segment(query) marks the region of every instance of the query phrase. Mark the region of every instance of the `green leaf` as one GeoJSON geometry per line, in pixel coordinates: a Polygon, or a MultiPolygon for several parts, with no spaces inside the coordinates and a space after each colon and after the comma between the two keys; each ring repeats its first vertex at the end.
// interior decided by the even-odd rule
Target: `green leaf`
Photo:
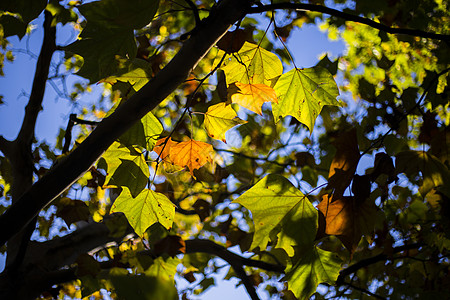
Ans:
{"type": "Polygon", "coordinates": [[[159,257],[154,260],[152,265],[150,266],[148,270],[145,271],[145,274],[149,276],[156,276],[160,278],[163,278],[164,280],[174,282],[174,277],[176,273],[177,267],[180,263],[180,259],[176,257],[172,258],[173,257],[167,257],[165,260],[163,257],[159,257]]]}
{"type": "Polygon", "coordinates": [[[300,258],[296,264],[291,269],[287,270],[285,279],[288,283],[288,287],[298,299],[308,299],[316,290],[319,283],[323,283],[334,284],[339,274],[339,271],[341,267],[341,261],[336,254],[316,247],[312,247],[302,253],[300,258]]]}
{"type": "Polygon", "coordinates": [[[246,84],[252,83],[253,84],[265,84],[272,87],[275,80],[281,75],[283,70],[282,63],[276,55],[262,48],[258,45],[247,42],[246,41],[238,53],[225,60],[222,65],[222,70],[225,72],[227,84],[229,85],[235,82],[238,82],[246,84]]]}
{"type": "Polygon", "coordinates": [[[150,112],[143,117],[140,121],[135,124],[124,134],[118,139],[122,144],[127,146],[136,145],[140,146],[150,151],[151,151],[156,143],[156,141],[163,130],[163,128],[159,120],[150,112]]]}
{"type": "Polygon", "coordinates": [[[130,0],[126,1],[118,0],[104,0],[100,1],[96,1],[77,6],[82,15],[86,18],[88,22],[95,23],[95,25],[107,28],[136,29],[142,28],[151,22],[159,6],[159,0],[130,0]]]}
{"type": "Polygon", "coordinates": [[[80,55],[84,58],[84,63],[78,74],[88,79],[92,82],[96,82],[115,73],[118,67],[116,56],[133,58],[136,57],[137,49],[136,43],[134,37],[134,29],[139,29],[150,23],[154,16],[158,8],[159,4],[158,0],[147,1],[143,0],[132,0],[128,1],[114,0],[106,0],[91,2],[77,7],[81,13],[87,20],[87,25],[81,33],[79,40],[67,46],[67,50],[80,55]]]}
{"type": "Polygon", "coordinates": [[[148,227],[157,222],[158,222],[168,230],[172,227],[175,210],[175,206],[164,194],[158,193],[148,189],[144,189],[137,197],[133,197],[127,187],[123,187],[122,191],[115,201],[111,209],[111,213],[116,212],[123,212],[127,218],[130,224],[138,235],[142,236],[148,227]]]}
{"type": "Polygon", "coordinates": [[[135,300],[158,300],[163,299],[174,300],[178,299],[178,293],[173,283],[156,276],[132,275],[110,274],[109,277],[114,289],[118,296],[118,299],[135,300]]]}
{"type": "Polygon", "coordinates": [[[81,39],[65,47],[66,50],[82,56],[84,61],[83,65],[77,74],[90,80],[91,84],[116,72],[118,65],[116,59],[116,55],[123,57],[136,57],[137,49],[133,34],[133,30],[125,28],[102,30],[94,30],[87,26],[80,35],[81,39]]]}
{"type": "Polygon", "coordinates": [[[38,17],[45,8],[47,4],[47,0],[36,0],[32,1],[24,0],[2,0],[0,3],[0,12],[7,12],[20,15],[18,16],[13,16],[0,13],[0,24],[2,24],[4,32],[4,37],[16,35],[21,39],[25,35],[27,26],[29,22],[38,17]]]}
{"type": "Polygon", "coordinates": [[[241,204],[252,212],[253,219],[255,226],[255,232],[251,248],[259,247],[261,250],[265,250],[270,237],[277,235],[278,238],[276,247],[283,248],[291,257],[294,253],[293,246],[306,245],[311,245],[315,237],[318,224],[318,214],[316,209],[312,205],[308,199],[285,178],[279,175],[271,175],[265,177],[256,184],[250,189],[233,202],[241,204]]]}
{"type": "Polygon", "coordinates": [[[107,174],[104,185],[108,187],[121,187],[125,186],[129,188],[133,196],[137,196],[145,187],[150,175],[148,166],[143,155],[137,148],[130,146],[125,146],[118,142],[114,142],[102,157],[105,161],[107,165],[107,174]]]}
{"type": "Polygon", "coordinates": [[[412,179],[421,172],[423,179],[422,185],[420,186],[419,191],[423,197],[434,188],[436,188],[448,197],[450,197],[450,173],[446,166],[434,156],[424,151],[417,151],[410,150],[401,152],[396,155],[396,166],[397,172],[403,172],[412,179]]]}
{"type": "Polygon", "coordinates": [[[312,133],[315,121],[322,109],[323,105],[333,105],[338,106],[339,104],[336,98],[339,94],[337,86],[331,74],[325,69],[321,67],[312,67],[314,68],[300,69],[296,68],[282,75],[278,80],[274,88],[278,98],[278,104],[272,103],[274,117],[276,122],[283,117],[289,115],[293,116],[300,122],[306,125],[312,133]]]}
{"type": "Polygon", "coordinates": [[[126,82],[130,83],[135,91],[137,91],[141,88],[150,80],[152,72],[151,68],[151,64],[144,60],[136,58],[136,59],[129,60],[125,61],[126,66],[118,75],[110,76],[101,82],[106,82],[112,84],[116,83],[118,81],[126,82]]]}

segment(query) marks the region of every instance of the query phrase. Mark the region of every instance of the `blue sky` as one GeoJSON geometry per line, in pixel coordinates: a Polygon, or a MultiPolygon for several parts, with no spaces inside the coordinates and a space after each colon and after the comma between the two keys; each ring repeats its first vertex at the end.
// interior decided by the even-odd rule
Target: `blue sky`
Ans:
{"type": "MultiPolygon", "coordinates": [[[[5,77],[0,77],[0,94],[4,96],[3,101],[6,103],[0,106],[0,135],[10,140],[15,138],[20,128],[24,113],[24,109],[30,92],[35,70],[36,58],[26,53],[15,51],[16,60],[12,63],[6,62],[4,69],[5,77]]],[[[342,42],[329,41],[326,34],[319,31],[316,26],[306,25],[302,28],[294,30],[288,41],[287,45],[293,56],[298,67],[310,67],[316,64],[320,55],[328,51],[329,57],[337,57],[345,49],[342,42]]],[[[69,100],[60,98],[51,85],[47,84],[43,106],[43,110],[39,116],[36,129],[36,136],[39,141],[45,139],[49,144],[54,144],[60,127],[65,128],[69,115],[77,112],[75,107],[71,104],[69,100]]],[[[219,274],[216,278],[219,287],[212,287],[197,299],[230,299],[237,300],[249,298],[243,287],[235,288],[237,280],[225,281],[220,279],[226,274],[219,274]]],[[[43,20],[42,15],[32,23],[37,25],[30,38],[25,37],[20,42],[16,36],[9,39],[12,49],[22,51],[27,49],[36,56],[39,54],[43,34],[40,26],[43,20]]],[[[68,26],[64,28],[58,28],[58,34],[57,43],[64,45],[77,36],[68,26]]],[[[80,101],[87,103],[97,100],[100,90],[98,86],[91,95],[80,101]]],[[[68,85],[70,92],[71,84],[76,80],[80,79],[73,75],[69,80],[68,85]]],[[[56,53],[53,59],[55,63],[60,57],[61,53],[56,53]]],[[[4,258],[0,258],[0,270],[3,270],[4,258]]]]}

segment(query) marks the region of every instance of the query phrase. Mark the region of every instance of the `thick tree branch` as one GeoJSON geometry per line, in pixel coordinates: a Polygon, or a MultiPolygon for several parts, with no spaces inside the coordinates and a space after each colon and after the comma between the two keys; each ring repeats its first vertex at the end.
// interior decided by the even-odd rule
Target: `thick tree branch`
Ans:
{"type": "Polygon", "coordinates": [[[103,120],[89,136],[72,152],[55,165],[42,179],[37,182],[15,203],[0,217],[0,245],[2,245],[27,224],[38,214],[41,209],[50,203],[72,184],[94,164],[112,143],[147,113],[154,108],[179,86],[188,76],[191,71],[210,49],[247,10],[252,1],[248,0],[224,0],[219,2],[217,6],[185,43],[172,60],[153,78],[141,89],[116,110],[113,114],[103,120]]]}
{"type": "Polygon", "coordinates": [[[370,19],[347,13],[331,8],[325,6],[312,4],[285,2],[287,3],[276,3],[268,5],[263,5],[251,8],[247,13],[258,13],[282,9],[298,10],[319,12],[331,15],[349,21],[351,21],[367,25],[376,29],[392,34],[402,34],[421,37],[428,38],[450,42],[450,35],[440,34],[415,29],[397,28],[390,27],[370,19]]]}

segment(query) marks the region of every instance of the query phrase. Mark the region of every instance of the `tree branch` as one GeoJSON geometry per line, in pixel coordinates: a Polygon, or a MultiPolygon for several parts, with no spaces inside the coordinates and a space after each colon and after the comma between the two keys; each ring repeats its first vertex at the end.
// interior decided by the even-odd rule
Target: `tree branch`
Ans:
{"type": "Polygon", "coordinates": [[[231,266],[242,281],[246,289],[252,300],[258,300],[259,298],[253,285],[248,276],[243,268],[244,265],[255,267],[269,271],[284,273],[285,266],[270,264],[262,261],[246,258],[229,251],[224,247],[213,242],[214,241],[199,239],[185,241],[186,245],[186,253],[208,253],[219,257],[226,261],[231,266]]]}
{"type": "Polygon", "coordinates": [[[26,142],[31,143],[34,137],[34,133],[37,117],[42,108],[42,103],[45,91],[46,84],[48,77],[51,59],[56,48],[55,37],[56,39],[56,27],[51,25],[53,18],[49,11],[45,10],[44,33],[44,37],[43,42],[36,66],[36,70],[29,101],[25,109],[25,114],[21,129],[16,140],[22,140],[26,142]]]}
{"type": "Polygon", "coordinates": [[[232,262],[236,264],[249,266],[259,268],[268,271],[283,273],[285,268],[284,266],[267,263],[263,261],[246,258],[232,252],[210,240],[198,239],[194,239],[192,240],[186,240],[186,253],[206,253],[211,254],[217,256],[230,263],[232,262]]]}
{"type": "MultiPolygon", "coordinates": [[[[22,125],[17,137],[13,142],[9,143],[5,155],[10,162],[13,176],[13,181],[11,191],[13,205],[21,197],[24,192],[31,187],[33,180],[33,169],[32,144],[35,133],[35,128],[38,115],[41,110],[52,57],[56,47],[55,41],[56,37],[56,27],[52,25],[53,18],[50,12],[45,10],[45,18],[43,26],[44,32],[44,36],[37,64],[31,92],[27,106],[25,108],[25,114],[22,125]]],[[[19,266],[26,252],[29,239],[35,227],[35,220],[30,222],[28,228],[13,238],[8,248],[6,264],[11,271],[19,266]]]]}
{"type": "Polygon", "coordinates": [[[102,223],[90,223],[63,237],[44,242],[30,242],[29,250],[27,251],[22,264],[14,273],[7,270],[0,274],[0,299],[36,299],[40,294],[56,284],[67,282],[76,279],[75,273],[73,268],[66,268],[73,264],[81,254],[91,252],[112,242],[119,243],[126,236],[133,233],[133,230],[124,217],[120,214],[113,214],[105,217],[102,223]],[[115,224],[113,229],[108,226],[108,224],[115,224]]]}
{"type": "MultiPolygon", "coordinates": [[[[375,263],[389,259],[390,255],[383,253],[363,260],[362,260],[340,271],[340,273],[336,281],[336,285],[340,285],[345,284],[345,277],[356,272],[360,269],[364,268],[375,263]]],[[[418,249],[424,245],[420,243],[416,243],[414,244],[410,244],[396,247],[392,249],[392,254],[398,253],[404,251],[412,249],[418,249]]]]}
{"type": "Polygon", "coordinates": [[[188,76],[191,71],[210,49],[228,30],[231,26],[242,17],[244,12],[249,8],[251,0],[224,0],[219,2],[217,6],[185,43],[175,56],[158,74],[107,118],[100,122],[93,132],[72,152],[60,161],[43,177],[37,182],[15,203],[0,217],[0,245],[2,245],[25,226],[38,214],[41,209],[50,203],[87,171],[101,156],[111,144],[134,124],[154,108],[177,88],[188,76]]]}
{"type": "Polygon", "coordinates": [[[334,16],[349,21],[360,23],[391,34],[402,34],[427,38],[450,42],[450,35],[440,34],[415,29],[401,28],[396,28],[390,27],[370,19],[347,13],[331,8],[320,5],[300,3],[287,3],[276,3],[268,5],[264,5],[253,7],[248,10],[250,14],[276,10],[279,9],[284,9],[299,10],[319,12],[334,16]]]}

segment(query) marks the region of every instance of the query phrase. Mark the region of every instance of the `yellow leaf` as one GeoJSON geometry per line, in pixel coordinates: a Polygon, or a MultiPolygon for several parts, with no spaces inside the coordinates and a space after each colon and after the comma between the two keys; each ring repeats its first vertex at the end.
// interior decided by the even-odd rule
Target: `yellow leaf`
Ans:
{"type": "Polygon", "coordinates": [[[271,102],[278,103],[276,94],[274,89],[264,84],[248,84],[236,82],[234,85],[230,85],[231,99],[233,103],[236,103],[243,107],[248,109],[262,116],[262,107],[263,103],[267,102],[271,102]]]}
{"type": "Polygon", "coordinates": [[[235,126],[247,123],[247,122],[238,118],[236,113],[230,105],[226,105],[226,103],[220,103],[209,107],[207,112],[205,114],[205,119],[204,124],[209,136],[213,138],[223,140],[221,141],[226,142],[225,136],[225,132],[235,126]]]}
{"type": "Polygon", "coordinates": [[[225,72],[227,84],[229,85],[235,82],[251,83],[258,84],[265,84],[272,86],[277,77],[278,77],[282,74],[283,68],[281,61],[276,55],[264,49],[258,45],[247,42],[245,42],[239,52],[228,57],[223,63],[221,69],[225,72]]]}

